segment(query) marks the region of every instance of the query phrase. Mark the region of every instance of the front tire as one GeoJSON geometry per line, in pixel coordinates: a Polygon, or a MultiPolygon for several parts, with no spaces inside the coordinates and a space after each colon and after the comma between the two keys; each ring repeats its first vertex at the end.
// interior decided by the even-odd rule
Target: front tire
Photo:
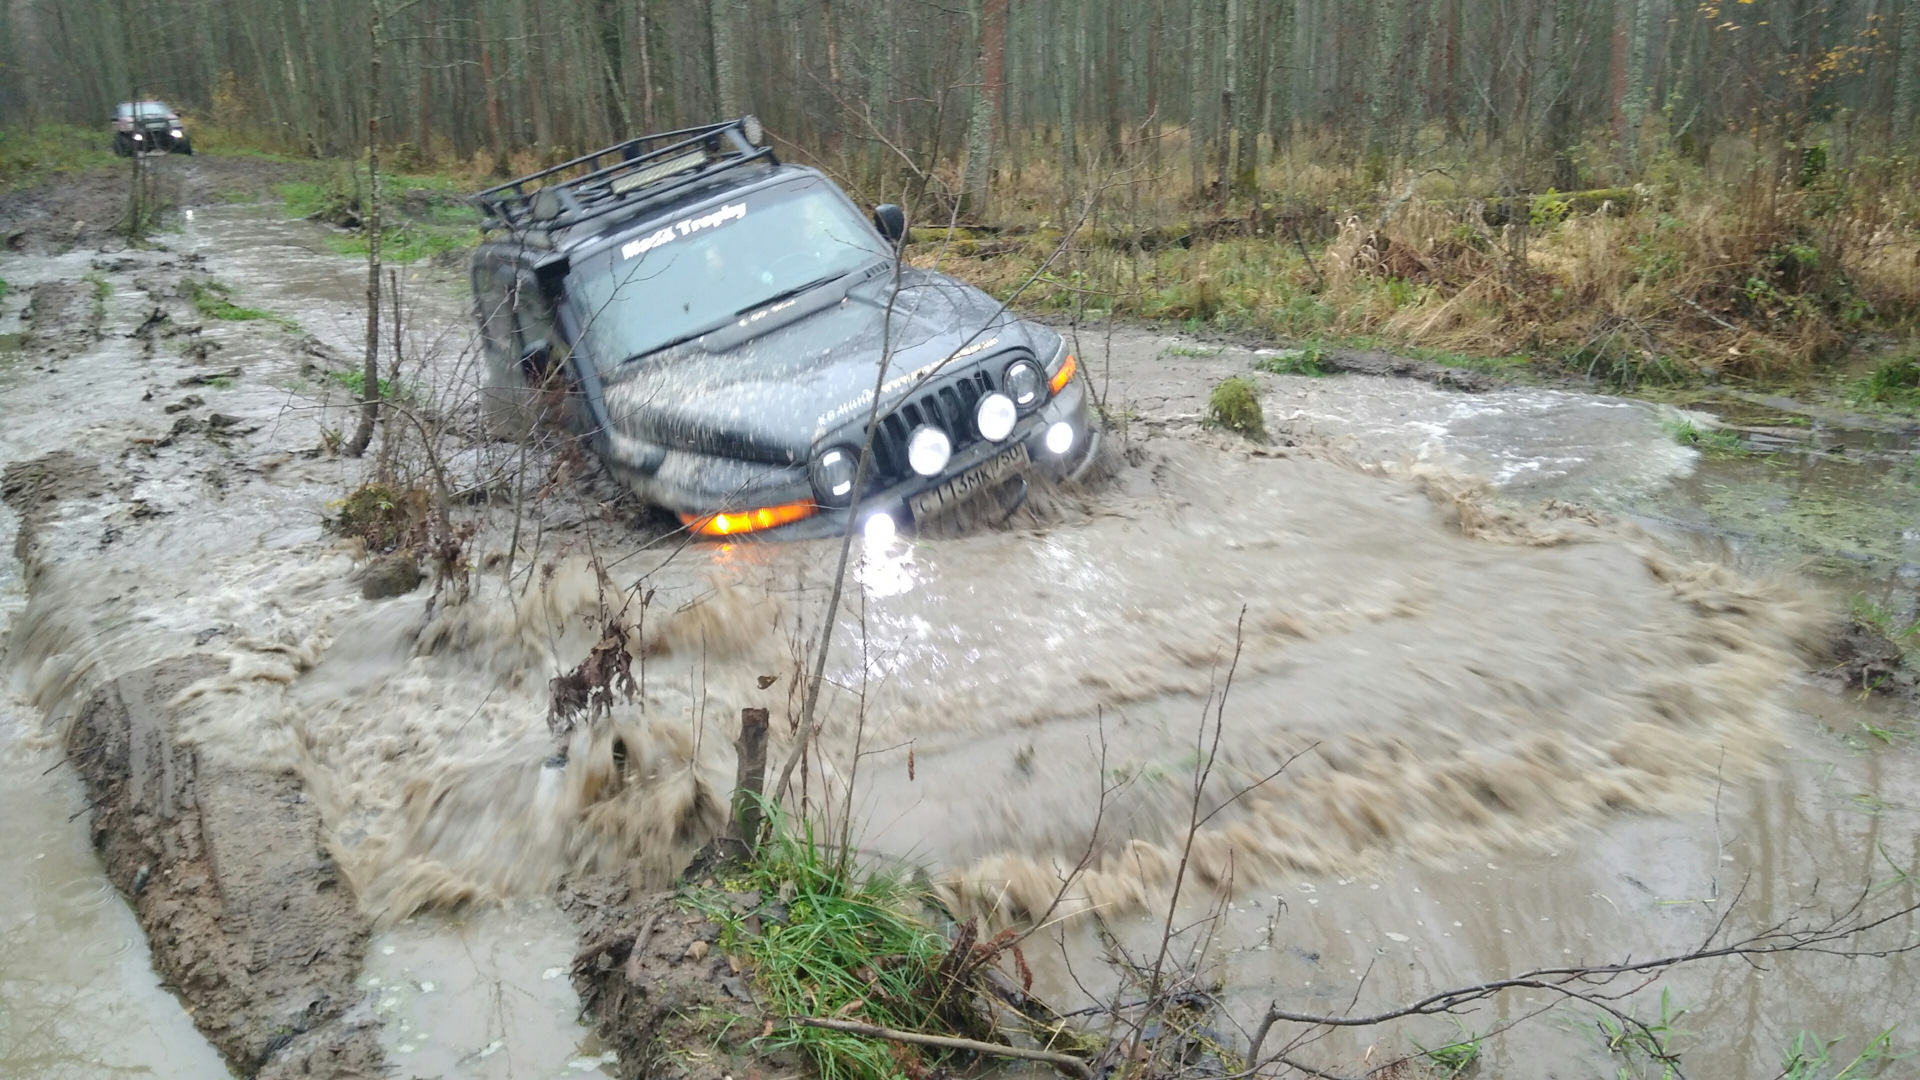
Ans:
{"type": "Polygon", "coordinates": [[[174,152],[191,156],[194,152],[190,140],[183,136],[182,138],[175,140],[172,148],[174,152]]]}
{"type": "Polygon", "coordinates": [[[125,132],[115,134],[112,147],[115,154],[120,157],[131,158],[134,152],[132,140],[125,132]]]}
{"type": "Polygon", "coordinates": [[[526,437],[538,423],[542,410],[539,392],[528,385],[519,364],[504,362],[486,350],[481,363],[480,410],[483,430],[494,438],[516,441],[526,437]]]}

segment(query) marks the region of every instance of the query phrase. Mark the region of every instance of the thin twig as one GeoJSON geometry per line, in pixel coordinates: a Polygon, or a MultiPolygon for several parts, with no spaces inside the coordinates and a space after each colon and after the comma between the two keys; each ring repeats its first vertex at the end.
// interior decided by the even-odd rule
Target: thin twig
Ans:
{"type": "Polygon", "coordinates": [[[1085,1062],[1069,1055],[1050,1051],[1028,1049],[968,1039],[901,1031],[853,1021],[813,1017],[794,1017],[788,1021],[793,1024],[904,1043],[965,1051],[991,1056],[1043,1062],[1082,1080],[1093,1080],[1093,1074],[1085,1062]]]}

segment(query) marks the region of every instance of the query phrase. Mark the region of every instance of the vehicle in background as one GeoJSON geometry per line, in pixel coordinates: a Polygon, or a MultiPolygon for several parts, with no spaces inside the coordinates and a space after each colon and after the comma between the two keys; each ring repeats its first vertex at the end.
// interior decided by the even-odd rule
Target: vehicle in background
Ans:
{"type": "Polygon", "coordinates": [[[193,150],[180,116],[164,102],[153,100],[118,103],[113,120],[114,130],[113,150],[119,156],[130,157],[137,153],[172,152],[192,154],[193,150]]]}
{"type": "Polygon", "coordinates": [[[490,230],[470,265],[486,363],[483,406],[496,431],[517,432],[543,417],[572,429],[635,491],[702,535],[830,535],[856,526],[875,536],[922,523],[967,504],[1011,514],[1025,497],[1029,474],[1076,477],[1092,459],[1097,436],[1074,358],[1058,333],[1014,315],[981,291],[900,258],[905,218],[898,206],[878,206],[870,220],[824,173],[777,160],[755,118],[639,137],[474,195],[490,230]],[[861,451],[871,441],[865,477],[856,478],[861,451]]]}

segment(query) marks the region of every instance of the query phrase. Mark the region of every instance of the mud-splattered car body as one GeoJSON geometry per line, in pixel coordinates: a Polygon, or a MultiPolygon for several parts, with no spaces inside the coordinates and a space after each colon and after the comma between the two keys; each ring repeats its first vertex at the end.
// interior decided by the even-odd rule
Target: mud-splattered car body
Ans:
{"type": "Polygon", "coordinates": [[[192,153],[191,141],[185,131],[180,115],[164,102],[153,100],[120,102],[116,107],[113,123],[115,133],[113,147],[116,154],[129,158],[136,153],[163,152],[192,153]]]}
{"type": "Polygon", "coordinates": [[[903,224],[897,207],[880,207],[870,220],[817,170],[780,163],[762,142],[756,121],[745,120],[647,136],[476,195],[493,231],[472,257],[472,280],[487,361],[486,410],[516,428],[538,415],[573,428],[636,491],[709,536],[834,534],[854,522],[881,528],[924,521],[987,492],[1017,500],[1031,472],[1070,477],[1091,459],[1096,440],[1082,381],[1060,335],[1016,317],[976,288],[905,264],[896,251],[903,224]],[[870,425],[875,429],[865,475],[855,476],[870,425]]]}

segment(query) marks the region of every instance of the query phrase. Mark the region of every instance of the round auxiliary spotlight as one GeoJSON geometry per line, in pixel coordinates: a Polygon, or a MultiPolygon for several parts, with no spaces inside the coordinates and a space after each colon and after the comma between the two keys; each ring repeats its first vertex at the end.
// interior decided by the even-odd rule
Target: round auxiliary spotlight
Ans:
{"type": "Polygon", "coordinates": [[[1011,398],[1002,393],[991,393],[982,398],[976,410],[976,425],[982,437],[993,442],[1004,441],[1012,431],[1017,420],[1017,408],[1011,398]]]}
{"type": "Polygon", "coordinates": [[[742,118],[742,128],[744,136],[749,143],[756,146],[762,145],[765,134],[763,127],[757,116],[748,115],[742,118]]]}
{"type": "Polygon", "coordinates": [[[951,458],[951,442],[945,432],[931,426],[921,426],[914,431],[908,440],[908,458],[911,468],[918,474],[925,477],[935,476],[944,470],[951,458]]]}

